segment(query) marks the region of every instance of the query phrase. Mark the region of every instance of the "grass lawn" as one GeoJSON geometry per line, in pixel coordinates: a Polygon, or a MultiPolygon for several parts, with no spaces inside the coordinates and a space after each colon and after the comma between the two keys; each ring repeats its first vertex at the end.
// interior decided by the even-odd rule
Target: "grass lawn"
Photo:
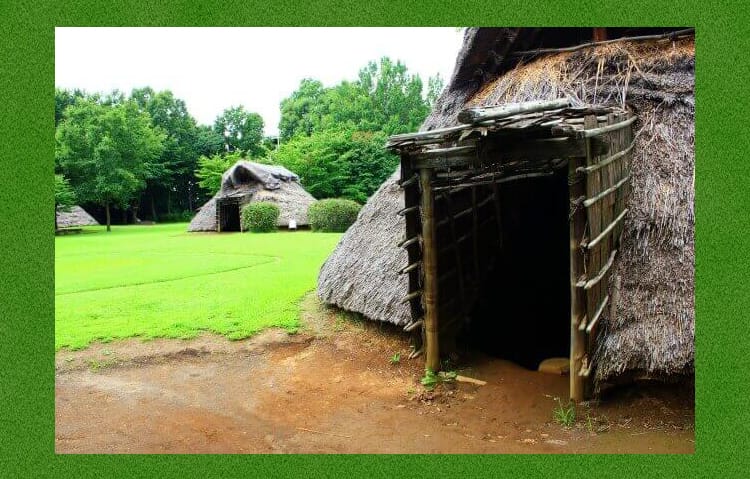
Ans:
{"type": "Polygon", "coordinates": [[[319,268],[340,238],[340,234],[301,232],[208,234],[186,233],[187,223],[149,226],[113,226],[111,233],[106,233],[104,227],[86,227],[83,234],[55,237],[55,348],[79,349],[93,342],[138,336],[145,339],[158,337],[191,338],[205,331],[222,334],[232,339],[248,337],[264,328],[276,326],[293,331],[298,327],[300,300],[305,293],[315,288],[319,268]]]}

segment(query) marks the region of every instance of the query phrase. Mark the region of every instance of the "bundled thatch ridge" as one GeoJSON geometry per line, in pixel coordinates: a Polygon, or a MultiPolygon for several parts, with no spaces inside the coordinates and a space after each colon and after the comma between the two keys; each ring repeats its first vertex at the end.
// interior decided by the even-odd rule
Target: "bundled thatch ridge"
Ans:
{"type": "MultiPolygon", "coordinates": [[[[694,371],[694,41],[692,37],[675,41],[622,42],[574,51],[506,61],[513,49],[528,49],[531,29],[468,29],[453,77],[422,129],[431,129],[454,125],[459,111],[468,106],[489,106],[511,102],[550,99],[567,96],[579,103],[626,106],[640,117],[636,124],[637,140],[632,161],[632,183],[622,249],[613,279],[620,284],[615,318],[604,317],[597,355],[596,384],[630,375],[658,377],[694,371]],[[491,63],[481,59],[476,46],[492,45],[491,63]],[[487,64],[494,65],[496,75],[487,64]]],[[[406,264],[406,254],[396,246],[404,231],[403,219],[395,213],[404,206],[396,172],[365,205],[356,224],[351,227],[320,271],[318,293],[322,300],[376,320],[402,324],[410,321],[408,308],[398,302],[406,290],[406,279],[396,272],[406,264]]]]}
{"type": "Polygon", "coordinates": [[[99,225],[99,223],[87,212],[81,207],[76,205],[71,208],[70,211],[56,211],[57,218],[56,219],[57,228],[63,228],[78,227],[92,225],[99,225]]]}
{"type": "Polygon", "coordinates": [[[307,212],[308,206],[317,200],[301,186],[297,175],[281,166],[275,165],[268,165],[242,160],[236,163],[223,174],[220,191],[205,204],[201,208],[191,222],[188,228],[188,232],[205,231],[216,231],[216,204],[218,199],[235,196],[252,196],[248,202],[267,201],[275,203],[279,206],[280,212],[278,226],[288,226],[290,220],[294,219],[300,227],[308,225],[307,212]]]}

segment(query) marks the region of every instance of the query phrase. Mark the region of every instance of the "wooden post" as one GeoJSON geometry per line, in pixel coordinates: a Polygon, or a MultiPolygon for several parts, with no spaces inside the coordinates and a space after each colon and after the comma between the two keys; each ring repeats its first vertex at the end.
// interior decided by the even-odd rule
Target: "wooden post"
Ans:
{"type": "Polygon", "coordinates": [[[431,183],[433,174],[432,169],[424,168],[420,170],[422,228],[423,248],[423,268],[424,272],[423,293],[425,342],[426,368],[435,372],[439,371],[440,363],[439,359],[438,314],[437,261],[436,236],[434,213],[434,200],[431,183]]]}
{"type": "MultiPolygon", "coordinates": [[[[570,358],[570,399],[579,403],[584,399],[585,391],[585,378],[579,375],[586,349],[586,332],[578,327],[587,312],[585,291],[581,288],[577,287],[577,283],[584,270],[584,259],[580,245],[584,232],[586,221],[586,210],[581,201],[586,193],[586,177],[580,177],[576,170],[581,164],[581,157],[571,157],[569,161],[568,177],[569,187],[569,195],[572,211],[569,221],[570,255],[570,325],[571,329],[570,358]]],[[[591,116],[586,118],[586,128],[596,127],[596,118],[591,116]]],[[[590,164],[590,159],[586,164],[590,164]]],[[[589,155],[593,152],[589,151],[589,155]]]]}

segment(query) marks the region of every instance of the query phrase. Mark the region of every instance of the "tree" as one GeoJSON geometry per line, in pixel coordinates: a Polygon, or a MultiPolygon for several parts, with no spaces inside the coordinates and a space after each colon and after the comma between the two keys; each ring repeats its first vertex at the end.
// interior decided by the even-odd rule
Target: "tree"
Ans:
{"type": "Polygon", "coordinates": [[[346,81],[326,89],[319,81],[309,79],[303,80],[297,90],[281,103],[282,116],[279,127],[282,141],[278,150],[270,153],[270,158],[297,173],[308,191],[318,198],[342,197],[363,203],[391,173],[398,163],[397,157],[383,149],[388,135],[413,131],[421,125],[442,88],[442,81],[439,76],[428,79],[427,95],[423,96],[424,85],[418,75],[411,75],[404,64],[385,57],[378,62],[369,62],[359,73],[358,79],[354,82],[346,81]]]}
{"type": "Polygon", "coordinates": [[[73,104],[79,99],[86,98],[86,94],[82,90],[76,89],[70,91],[65,89],[55,88],[55,126],[57,126],[63,118],[64,111],[69,106],[73,104]]]}
{"type": "Polygon", "coordinates": [[[55,230],[58,230],[57,221],[57,212],[60,211],[68,212],[76,203],[76,196],[67,179],[61,174],[55,174],[55,230]]]}
{"type": "Polygon", "coordinates": [[[320,124],[321,115],[324,111],[323,98],[325,90],[321,82],[313,79],[302,79],[299,88],[292,95],[281,102],[281,116],[279,124],[279,135],[282,142],[286,142],[296,135],[310,136],[320,124]]]}
{"type": "Polygon", "coordinates": [[[155,161],[163,152],[165,135],[152,127],[148,113],[141,111],[134,101],[128,100],[107,106],[88,99],[78,101],[66,109],[63,120],[59,125],[56,134],[56,162],[63,173],[68,177],[79,200],[95,202],[106,207],[107,231],[111,231],[110,205],[118,205],[125,208],[135,195],[144,188],[146,180],[155,176],[155,161]]]}
{"type": "Polygon", "coordinates": [[[331,130],[317,131],[310,136],[299,136],[281,146],[270,157],[276,162],[297,173],[308,191],[317,198],[344,198],[363,203],[393,171],[398,163],[398,157],[388,152],[383,147],[387,137],[383,132],[364,132],[353,130],[331,130]]]}
{"type": "Polygon", "coordinates": [[[241,104],[240,106],[228,108],[215,120],[214,127],[214,131],[221,136],[224,140],[225,149],[230,152],[239,151],[245,152],[250,157],[257,157],[262,156],[265,152],[262,146],[264,124],[262,118],[258,113],[247,112],[241,104]]]}
{"type": "Polygon", "coordinates": [[[164,149],[157,161],[158,167],[153,170],[154,176],[147,181],[145,193],[150,202],[152,219],[157,220],[156,201],[161,197],[168,213],[170,213],[173,199],[172,192],[180,192],[177,196],[182,202],[183,208],[192,209],[196,199],[194,171],[197,166],[197,160],[200,154],[199,131],[195,120],[188,112],[184,101],[176,98],[170,90],[156,92],[150,87],[135,89],[131,92],[131,98],[141,110],[149,113],[153,125],[165,134],[164,149]]]}
{"type": "Polygon", "coordinates": [[[240,153],[236,152],[225,155],[215,154],[209,157],[205,156],[201,156],[198,161],[199,168],[195,171],[195,175],[199,180],[197,184],[211,195],[217,194],[221,186],[222,177],[223,173],[233,165],[237,161],[241,159],[240,153]]]}

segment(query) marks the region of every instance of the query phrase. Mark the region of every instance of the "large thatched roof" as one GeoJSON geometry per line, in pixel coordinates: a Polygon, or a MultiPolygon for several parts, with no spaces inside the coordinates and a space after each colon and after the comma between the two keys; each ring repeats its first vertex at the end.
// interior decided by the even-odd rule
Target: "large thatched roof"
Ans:
{"type": "Polygon", "coordinates": [[[68,211],[56,211],[57,216],[56,220],[58,228],[78,227],[92,225],[99,225],[99,223],[87,212],[79,206],[74,206],[68,211]]]}
{"type": "Polygon", "coordinates": [[[267,165],[248,161],[240,160],[223,174],[220,191],[201,208],[189,225],[188,231],[216,231],[216,203],[218,199],[236,196],[250,196],[249,202],[266,201],[276,203],[280,209],[278,226],[288,226],[290,220],[294,218],[299,226],[308,225],[307,212],[308,206],[317,200],[300,185],[298,176],[285,168],[277,165],[267,165]]]}
{"type": "MultiPolygon", "coordinates": [[[[621,285],[615,320],[603,317],[596,379],[598,383],[629,373],[653,376],[692,372],[694,356],[694,38],[690,36],[656,41],[620,42],[564,52],[518,55],[521,51],[577,45],[590,40],[590,29],[549,29],[483,28],[468,30],[450,83],[421,129],[427,130],[454,125],[459,111],[468,106],[490,106],[512,102],[552,99],[567,96],[580,103],[626,106],[639,116],[636,145],[633,151],[631,196],[615,278],[621,285]]],[[[396,246],[404,231],[403,217],[396,215],[404,204],[397,171],[371,198],[320,271],[318,293],[323,301],[380,321],[406,325],[411,319],[408,306],[399,302],[407,289],[406,277],[396,274],[407,262],[405,252],[396,246]]],[[[653,29],[633,34],[661,33],[671,29],[653,29]]]]}

